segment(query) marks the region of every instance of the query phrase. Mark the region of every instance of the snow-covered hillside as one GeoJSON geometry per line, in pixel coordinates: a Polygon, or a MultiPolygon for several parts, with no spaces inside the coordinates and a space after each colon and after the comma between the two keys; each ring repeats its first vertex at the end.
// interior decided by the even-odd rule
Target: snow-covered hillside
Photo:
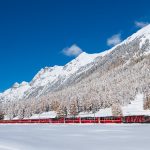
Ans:
{"type": "Polygon", "coordinates": [[[3,92],[5,93],[0,93],[0,101],[8,101],[21,99],[25,98],[35,92],[37,92],[37,96],[39,95],[47,89],[45,88],[48,88],[55,84],[57,82],[61,80],[61,84],[66,81],[66,80],[72,76],[73,76],[77,71],[79,75],[80,72],[84,72],[84,70],[79,70],[83,67],[93,62],[95,58],[105,54],[88,54],[84,52],[83,52],[76,58],[64,66],[45,67],[45,68],[40,70],[35,76],[31,82],[22,82],[21,84],[17,83],[16,83],[9,89],[5,91],[3,92]]]}
{"type": "MultiPolygon", "coordinates": [[[[37,96],[43,94],[44,92],[53,90],[58,87],[62,85],[67,82],[67,80],[70,82],[72,76],[75,78],[74,76],[80,76],[80,74],[92,68],[93,67],[88,64],[92,64],[95,62],[95,58],[100,57],[100,58],[106,56],[107,54],[109,58],[113,52],[119,46],[130,43],[136,40],[139,40],[139,46],[142,50],[145,46],[146,43],[147,45],[149,40],[150,42],[150,25],[148,25],[134,34],[118,45],[107,51],[97,54],[88,54],[84,52],[82,53],[76,58],[64,66],[45,67],[45,68],[40,70],[35,76],[32,81],[28,83],[26,82],[19,84],[18,83],[14,86],[0,94],[0,101],[7,101],[16,100],[28,97],[29,96],[37,96]]],[[[143,54],[146,54],[150,53],[150,47],[149,47],[145,49],[144,50],[143,54]]]]}
{"type": "Polygon", "coordinates": [[[136,106],[137,102],[132,103],[137,93],[140,92],[149,98],[150,92],[150,46],[150,24],[135,33],[121,43],[112,48],[111,49],[98,54],[88,54],[84,52],[70,62],[63,66],[46,67],[46,68],[40,70],[35,76],[32,81],[28,83],[24,82],[20,84],[16,83],[13,87],[0,94],[0,101],[8,103],[8,101],[13,102],[6,105],[5,107],[5,111],[10,114],[11,117],[21,115],[21,117],[31,116],[36,113],[40,114],[46,111],[60,111],[65,108],[69,114],[70,113],[72,105],[77,105],[79,112],[83,112],[91,110],[96,109],[97,113],[111,115],[110,107],[115,103],[124,106],[122,109],[124,114],[129,114],[132,109],[132,113],[139,111],[143,113],[140,107],[133,108],[132,106],[136,106]],[[125,107],[130,103],[132,104],[128,107],[125,107]],[[34,104],[34,111],[33,109],[33,105],[30,104],[34,104]],[[16,103],[12,101],[18,101],[16,103]],[[19,107],[21,110],[18,111],[19,107]],[[22,114],[23,112],[27,115],[22,114]],[[100,112],[97,111],[100,109],[100,112]],[[12,107],[13,109],[9,109],[12,107]],[[107,108],[108,110],[104,109],[107,108]]]}
{"type": "Polygon", "coordinates": [[[25,92],[31,88],[30,84],[27,82],[23,81],[21,84],[17,83],[16,83],[9,89],[5,91],[3,92],[5,93],[0,93],[0,101],[8,101],[22,99],[23,95],[24,97],[25,92]]]}
{"type": "Polygon", "coordinates": [[[60,78],[64,78],[66,80],[72,75],[76,72],[81,68],[87,65],[92,62],[93,62],[96,57],[100,56],[100,54],[88,54],[84,52],[82,53],[76,58],[64,66],[57,66],[51,67],[47,67],[38,72],[37,74],[30,83],[33,87],[45,86],[50,83],[55,82],[60,78]]]}

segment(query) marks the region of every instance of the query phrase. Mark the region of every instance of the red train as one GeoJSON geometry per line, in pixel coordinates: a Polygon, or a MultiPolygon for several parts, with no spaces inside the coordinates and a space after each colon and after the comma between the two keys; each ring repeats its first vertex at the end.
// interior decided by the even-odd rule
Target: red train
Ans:
{"type": "Polygon", "coordinates": [[[17,123],[57,123],[55,124],[64,123],[68,123],[66,124],[73,123],[150,123],[150,116],[146,116],[143,115],[139,116],[123,116],[117,117],[113,116],[107,117],[83,117],[67,118],[55,118],[39,119],[30,119],[14,120],[0,120],[0,124],[7,124],[12,123],[10,124],[17,123]]]}

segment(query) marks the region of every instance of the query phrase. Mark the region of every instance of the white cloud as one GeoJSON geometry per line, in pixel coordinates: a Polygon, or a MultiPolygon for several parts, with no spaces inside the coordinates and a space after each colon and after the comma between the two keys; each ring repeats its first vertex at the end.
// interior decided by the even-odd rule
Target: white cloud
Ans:
{"type": "Polygon", "coordinates": [[[62,51],[64,55],[69,56],[75,56],[75,57],[82,53],[83,52],[82,49],[75,44],[74,44],[70,47],[64,48],[62,51]]]}
{"type": "Polygon", "coordinates": [[[150,23],[146,22],[143,22],[135,21],[135,26],[139,28],[142,28],[148,25],[150,23]]]}
{"type": "Polygon", "coordinates": [[[122,41],[121,38],[121,34],[119,33],[120,34],[116,34],[111,37],[107,39],[107,45],[110,46],[114,46],[118,44],[122,41]]]}

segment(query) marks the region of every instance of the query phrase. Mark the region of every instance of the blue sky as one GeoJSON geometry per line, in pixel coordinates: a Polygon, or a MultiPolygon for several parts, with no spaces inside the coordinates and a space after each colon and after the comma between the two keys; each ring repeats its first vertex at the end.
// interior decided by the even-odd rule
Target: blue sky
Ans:
{"type": "Polygon", "coordinates": [[[21,0],[6,0],[4,1],[0,1],[0,92],[12,86],[13,82],[30,81],[37,72],[43,67],[57,65],[64,65],[76,56],[81,52],[84,51],[88,53],[98,53],[107,49],[120,42],[143,26],[150,22],[150,0],[21,0]],[[77,44],[70,48],[69,48],[72,44],[77,44]]]}

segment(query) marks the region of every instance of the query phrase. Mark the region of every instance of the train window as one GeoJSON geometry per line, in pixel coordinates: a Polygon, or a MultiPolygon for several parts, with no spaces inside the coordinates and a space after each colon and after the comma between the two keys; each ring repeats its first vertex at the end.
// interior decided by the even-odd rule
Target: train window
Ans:
{"type": "Polygon", "coordinates": [[[89,118],[87,117],[83,117],[85,118],[81,118],[81,120],[89,120],[89,118]]]}
{"type": "Polygon", "coordinates": [[[65,120],[76,120],[78,118],[65,118],[65,120]]]}
{"type": "Polygon", "coordinates": [[[53,121],[55,121],[59,120],[59,118],[52,118],[53,121]]]}
{"type": "Polygon", "coordinates": [[[149,116],[145,116],[145,119],[149,119],[149,116]]]}

